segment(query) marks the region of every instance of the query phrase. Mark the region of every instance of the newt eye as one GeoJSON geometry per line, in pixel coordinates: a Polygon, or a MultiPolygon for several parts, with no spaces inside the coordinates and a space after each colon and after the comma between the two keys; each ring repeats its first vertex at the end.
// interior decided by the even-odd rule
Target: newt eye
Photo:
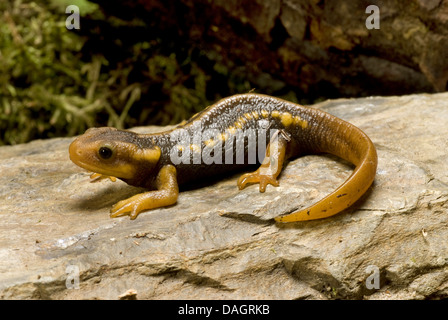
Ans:
{"type": "Polygon", "coordinates": [[[113,153],[112,149],[110,147],[102,146],[104,147],[100,147],[98,153],[101,158],[106,160],[110,158],[112,158],[111,157],[113,153]]]}

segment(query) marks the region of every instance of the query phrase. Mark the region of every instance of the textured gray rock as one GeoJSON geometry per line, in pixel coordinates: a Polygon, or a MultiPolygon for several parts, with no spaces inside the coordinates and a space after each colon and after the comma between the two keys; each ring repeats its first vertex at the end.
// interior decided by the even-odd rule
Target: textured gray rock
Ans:
{"type": "MultiPolygon", "coordinates": [[[[448,94],[443,94],[327,101],[317,106],[362,128],[376,144],[379,157],[378,173],[372,189],[353,208],[328,219],[284,225],[273,224],[270,218],[316,201],[332,190],[351,173],[352,167],[330,156],[306,156],[290,162],[280,177],[280,188],[268,187],[266,193],[260,194],[256,185],[239,191],[236,186],[236,175],[213,185],[181,193],[177,205],[144,213],[132,222],[126,217],[111,219],[108,212],[112,204],[140,191],[121,182],[103,181],[90,184],[88,174],[68,160],[68,148],[71,138],[34,141],[28,144],[0,147],[0,298],[115,299],[136,295],[138,299],[316,299],[339,298],[359,299],[448,298],[448,126],[448,94]],[[79,289],[66,289],[78,283],[71,280],[79,269],[79,289]],[[369,288],[377,279],[380,289],[369,288]]],[[[137,128],[140,132],[155,128],[137,128]]]]}

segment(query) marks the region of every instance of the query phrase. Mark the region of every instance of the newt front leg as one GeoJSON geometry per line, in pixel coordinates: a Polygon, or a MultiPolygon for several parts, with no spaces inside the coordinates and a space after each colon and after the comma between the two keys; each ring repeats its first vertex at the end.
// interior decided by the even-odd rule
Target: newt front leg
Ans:
{"type": "Polygon", "coordinates": [[[179,191],[177,181],[177,177],[176,168],[172,165],[167,165],[162,167],[157,176],[156,182],[157,190],[138,194],[125,200],[123,200],[114,205],[111,210],[111,217],[116,217],[128,214],[132,220],[136,218],[141,211],[172,205],[177,202],[179,191]]]}

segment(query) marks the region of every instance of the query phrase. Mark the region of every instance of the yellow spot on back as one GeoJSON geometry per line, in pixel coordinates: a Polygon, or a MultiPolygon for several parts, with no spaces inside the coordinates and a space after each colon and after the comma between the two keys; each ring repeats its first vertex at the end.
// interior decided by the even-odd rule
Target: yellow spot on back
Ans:
{"type": "Polygon", "coordinates": [[[253,117],[252,113],[245,113],[244,116],[247,120],[251,120],[253,117]]]}
{"type": "Polygon", "coordinates": [[[269,116],[269,112],[266,110],[261,110],[261,115],[265,118],[267,118],[269,116]]]}
{"type": "Polygon", "coordinates": [[[243,125],[246,124],[247,120],[246,118],[242,117],[241,116],[238,120],[239,123],[240,121],[243,125]]]}
{"type": "Polygon", "coordinates": [[[298,116],[294,116],[293,119],[294,125],[299,126],[303,128],[307,128],[308,124],[309,123],[305,120],[304,120],[298,116]]]}
{"type": "Polygon", "coordinates": [[[281,114],[281,121],[284,126],[286,127],[290,126],[293,122],[293,118],[291,114],[286,112],[281,114]]]}
{"type": "Polygon", "coordinates": [[[247,119],[243,117],[240,117],[234,124],[234,125],[236,128],[241,129],[243,128],[247,121],[247,119]]]}
{"type": "Polygon", "coordinates": [[[259,115],[257,111],[252,111],[252,114],[254,119],[258,119],[259,117],[259,115]]]}
{"type": "Polygon", "coordinates": [[[272,111],[271,115],[273,116],[271,117],[280,117],[280,112],[276,110],[272,111]]]}
{"type": "Polygon", "coordinates": [[[236,128],[232,126],[231,126],[226,130],[232,135],[234,135],[236,132],[236,128]]]}

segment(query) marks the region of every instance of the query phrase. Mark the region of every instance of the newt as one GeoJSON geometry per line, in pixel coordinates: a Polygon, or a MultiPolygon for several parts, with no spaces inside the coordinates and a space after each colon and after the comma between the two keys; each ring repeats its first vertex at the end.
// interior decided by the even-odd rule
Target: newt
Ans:
{"type": "Polygon", "coordinates": [[[255,171],[241,175],[236,183],[240,190],[251,184],[259,184],[259,191],[264,193],[268,184],[275,186],[279,185],[278,177],[286,160],[308,154],[330,153],[351,163],[356,167],[348,179],[333,192],[309,207],[274,218],[278,222],[304,221],[330,217],[353,205],[368,189],[374,180],[377,166],[377,153],[374,145],[367,135],[354,125],[319,109],[303,106],[274,97],[255,93],[247,93],[224,98],[195,115],[187,121],[170,130],[161,133],[143,134],[107,127],[91,128],[72,142],[69,148],[70,159],[77,165],[94,173],[91,177],[116,177],[131,185],[151,190],[118,202],[111,209],[111,217],[127,215],[134,220],[142,211],[172,205],[177,202],[180,186],[220,176],[255,165],[259,167],[255,171]]]}

